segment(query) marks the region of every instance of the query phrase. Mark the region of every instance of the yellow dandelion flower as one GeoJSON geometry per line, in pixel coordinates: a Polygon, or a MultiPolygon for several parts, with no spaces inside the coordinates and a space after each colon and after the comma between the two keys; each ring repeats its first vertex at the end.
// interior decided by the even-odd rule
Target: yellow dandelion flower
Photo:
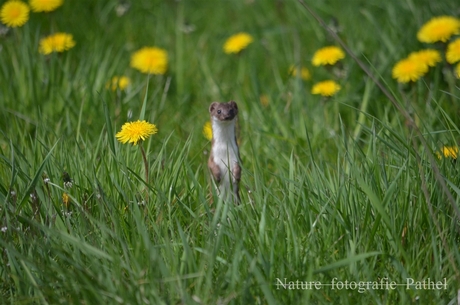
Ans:
{"type": "Polygon", "coordinates": [[[458,63],[455,68],[454,71],[455,76],[459,79],[460,79],[460,63],[458,63]]]}
{"type": "Polygon", "coordinates": [[[39,47],[39,53],[46,55],[50,54],[53,52],[63,52],[69,50],[75,46],[75,42],[72,35],[70,34],[60,32],[46,37],[40,40],[39,47]]]}
{"type": "Polygon", "coordinates": [[[132,54],[131,59],[130,66],[138,70],[143,73],[150,74],[155,74],[160,75],[165,74],[167,70],[168,60],[168,55],[166,50],[160,48],[154,47],[144,47],[132,54]]]}
{"type": "Polygon", "coordinates": [[[130,85],[131,81],[128,77],[124,76],[120,76],[118,80],[118,87],[120,90],[124,90],[130,85]]]}
{"type": "Polygon", "coordinates": [[[212,134],[213,136],[212,130],[212,126],[210,121],[208,121],[204,124],[202,132],[205,138],[210,141],[211,139],[212,141],[212,134]]]}
{"type": "Polygon", "coordinates": [[[309,80],[311,79],[311,75],[309,70],[307,68],[303,67],[297,67],[293,65],[291,65],[289,69],[289,75],[296,77],[298,75],[300,75],[300,78],[304,80],[309,80]]]}
{"type": "Polygon", "coordinates": [[[131,81],[128,77],[124,76],[114,76],[111,80],[106,83],[106,89],[110,89],[109,88],[113,91],[116,91],[118,88],[120,91],[124,91],[130,85],[131,81]]]}
{"type": "Polygon", "coordinates": [[[247,33],[243,32],[238,33],[228,38],[224,44],[223,49],[226,54],[237,53],[238,53],[244,49],[251,43],[253,42],[253,37],[247,33]]]}
{"type": "Polygon", "coordinates": [[[125,144],[129,142],[135,145],[140,141],[146,140],[149,136],[157,133],[158,131],[156,125],[149,123],[144,120],[142,121],[139,120],[135,122],[128,122],[123,125],[121,131],[116,134],[116,138],[122,143],[125,144]]]}
{"type": "Polygon", "coordinates": [[[312,94],[318,94],[320,95],[329,97],[334,95],[342,88],[339,84],[332,80],[327,80],[314,84],[314,85],[312,89],[312,94]]]}
{"type": "Polygon", "coordinates": [[[396,63],[392,70],[392,77],[401,83],[407,83],[411,81],[415,82],[421,77],[425,75],[428,70],[428,65],[416,60],[409,58],[405,58],[396,63]]]}
{"type": "Polygon", "coordinates": [[[440,41],[445,42],[449,40],[451,36],[460,33],[460,20],[454,17],[450,16],[440,16],[433,18],[423,25],[417,34],[417,39],[421,42],[428,43],[432,43],[440,41]]]}
{"type": "Polygon", "coordinates": [[[65,207],[68,207],[70,201],[70,197],[67,193],[63,193],[62,196],[62,201],[65,207]]]}
{"type": "Polygon", "coordinates": [[[36,12],[49,12],[53,11],[63,4],[63,0],[29,0],[30,6],[31,6],[33,11],[36,12]]]}
{"type": "Polygon", "coordinates": [[[441,159],[442,157],[447,158],[457,159],[458,153],[459,150],[457,146],[443,146],[440,152],[436,152],[438,159],[441,159]]]}
{"type": "Polygon", "coordinates": [[[259,100],[260,98],[260,102],[262,106],[267,107],[270,103],[270,99],[268,95],[264,94],[262,94],[261,96],[260,94],[259,100]]]}
{"type": "Polygon", "coordinates": [[[345,53],[339,47],[333,46],[329,46],[320,49],[315,52],[312,59],[313,66],[329,65],[333,65],[337,62],[345,57],[345,53]]]}
{"type": "Polygon", "coordinates": [[[418,52],[413,52],[407,57],[412,60],[417,61],[430,67],[433,67],[442,60],[441,55],[437,50],[429,49],[424,49],[426,50],[416,51],[418,52]]]}
{"type": "Polygon", "coordinates": [[[448,63],[453,64],[460,60],[460,38],[457,39],[448,44],[446,54],[446,59],[448,63]]]}
{"type": "Polygon", "coordinates": [[[0,12],[0,18],[2,23],[9,27],[19,27],[23,25],[28,21],[29,17],[30,10],[29,6],[21,1],[14,0],[8,1],[2,5],[0,12]]]}

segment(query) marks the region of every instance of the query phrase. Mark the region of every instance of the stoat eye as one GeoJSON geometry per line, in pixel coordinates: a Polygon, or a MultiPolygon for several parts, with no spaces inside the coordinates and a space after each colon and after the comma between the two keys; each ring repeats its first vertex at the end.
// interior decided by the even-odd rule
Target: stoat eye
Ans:
{"type": "Polygon", "coordinates": [[[217,110],[217,114],[221,114],[221,110],[217,110]]]}

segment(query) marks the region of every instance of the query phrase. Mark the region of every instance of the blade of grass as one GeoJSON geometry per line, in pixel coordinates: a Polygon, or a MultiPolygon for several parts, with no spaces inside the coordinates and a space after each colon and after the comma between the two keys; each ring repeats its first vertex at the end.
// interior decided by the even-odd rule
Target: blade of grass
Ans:
{"type": "Polygon", "coordinates": [[[42,179],[42,174],[45,166],[53,151],[57,145],[59,141],[57,141],[51,148],[48,153],[43,160],[41,164],[26,189],[21,200],[19,202],[18,207],[15,214],[19,214],[24,206],[28,200],[30,195],[35,188],[39,180],[42,179]]]}

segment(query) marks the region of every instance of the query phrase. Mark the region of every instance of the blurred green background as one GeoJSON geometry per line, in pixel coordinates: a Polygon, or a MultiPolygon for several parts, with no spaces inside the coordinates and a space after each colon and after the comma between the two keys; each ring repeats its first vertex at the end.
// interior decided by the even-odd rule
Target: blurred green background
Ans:
{"type": "Polygon", "coordinates": [[[426,46],[415,39],[419,27],[436,15],[460,15],[459,1],[373,1],[304,1],[327,23],[384,84],[421,129],[420,135],[348,54],[335,68],[313,67],[310,59],[321,46],[338,45],[298,1],[114,1],[68,0],[53,13],[32,13],[24,27],[1,31],[0,42],[0,203],[0,302],[7,304],[426,304],[455,304],[460,277],[459,266],[458,162],[448,158],[429,158],[444,145],[457,146],[459,134],[459,80],[452,77],[452,67],[443,61],[420,81],[400,86],[391,76],[392,65],[413,51],[433,46],[443,52],[444,45],[426,46]],[[209,120],[208,107],[212,101],[236,100],[239,106],[239,140],[243,169],[241,206],[228,205],[214,198],[206,166],[210,143],[202,134],[203,125],[209,120]],[[447,290],[370,290],[362,294],[352,290],[279,290],[275,279],[330,282],[334,278],[352,281],[374,281],[385,277],[402,284],[407,278],[447,280],[447,290]],[[147,151],[151,180],[143,181],[143,163],[137,146],[117,144],[114,136],[124,123],[138,118],[146,98],[146,120],[157,125],[159,132],[143,143],[147,151]],[[169,54],[167,74],[147,76],[129,67],[131,54],[145,46],[163,47],[169,54]],[[77,45],[67,52],[45,56],[38,53],[39,39],[59,31],[72,34],[77,45]],[[255,39],[241,54],[226,55],[221,48],[228,37],[243,30],[255,39]],[[343,88],[331,99],[311,94],[312,84],[325,79],[335,79],[343,88]],[[127,75],[132,83],[127,91],[113,91],[105,86],[113,76],[127,75]],[[289,74],[290,65],[308,67],[313,77],[309,82],[289,74]],[[64,171],[70,175],[73,188],[64,187],[64,171]],[[149,203],[142,205],[144,189],[149,189],[149,203]],[[63,193],[71,196],[69,205],[63,203],[63,193]]]}

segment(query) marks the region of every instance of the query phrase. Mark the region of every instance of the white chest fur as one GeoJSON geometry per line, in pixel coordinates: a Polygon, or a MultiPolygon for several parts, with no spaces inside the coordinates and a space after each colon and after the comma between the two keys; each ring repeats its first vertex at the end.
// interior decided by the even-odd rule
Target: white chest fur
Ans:
{"type": "Polygon", "coordinates": [[[214,117],[212,121],[213,140],[212,153],[214,160],[213,160],[218,166],[220,170],[222,180],[230,182],[229,177],[228,169],[232,170],[234,163],[238,163],[238,147],[236,142],[235,131],[235,120],[227,121],[220,121],[214,117]]]}

